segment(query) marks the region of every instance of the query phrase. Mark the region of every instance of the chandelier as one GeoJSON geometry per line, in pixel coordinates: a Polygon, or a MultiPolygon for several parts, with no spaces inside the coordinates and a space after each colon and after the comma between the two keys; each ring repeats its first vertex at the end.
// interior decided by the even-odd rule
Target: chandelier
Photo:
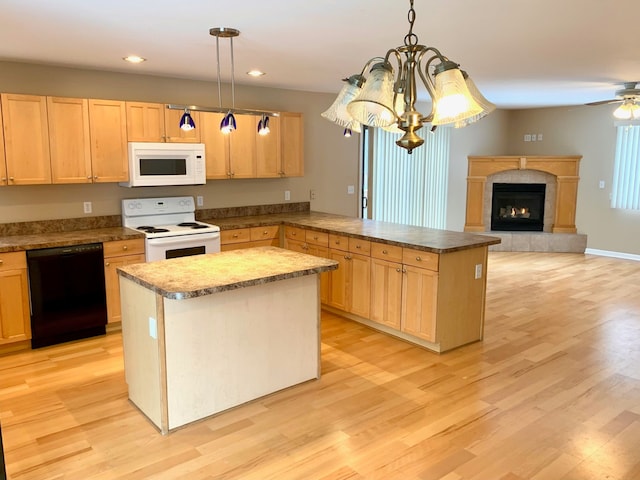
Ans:
{"type": "Polygon", "coordinates": [[[343,127],[345,136],[361,131],[361,125],[382,128],[389,131],[403,133],[402,137],[396,141],[397,145],[407,150],[409,154],[425,142],[415,133],[427,123],[431,123],[433,131],[439,125],[452,125],[459,128],[475,122],[497,108],[482,95],[466,72],[460,69],[458,64],[445,57],[436,48],[420,45],[417,36],[413,31],[415,19],[414,0],[410,0],[410,8],[408,13],[409,31],[404,38],[404,45],[389,50],[384,57],[375,57],[367,62],[360,73],[342,80],[346,83],[331,106],[320,115],[343,127]],[[426,116],[417,111],[415,105],[417,98],[417,76],[422,81],[431,99],[431,111],[426,116]],[[392,61],[397,65],[395,70],[392,61]]]}

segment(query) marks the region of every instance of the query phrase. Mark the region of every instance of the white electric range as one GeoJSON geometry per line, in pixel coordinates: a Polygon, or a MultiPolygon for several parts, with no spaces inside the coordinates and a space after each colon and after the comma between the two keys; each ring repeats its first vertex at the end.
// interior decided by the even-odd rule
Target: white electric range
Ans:
{"type": "Polygon", "coordinates": [[[141,231],[145,234],[145,253],[147,262],[152,261],[206,253],[216,253],[220,251],[220,227],[195,220],[195,205],[193,197],[174,197],[127,199],[122,199],[122,226],[141,231]]]}

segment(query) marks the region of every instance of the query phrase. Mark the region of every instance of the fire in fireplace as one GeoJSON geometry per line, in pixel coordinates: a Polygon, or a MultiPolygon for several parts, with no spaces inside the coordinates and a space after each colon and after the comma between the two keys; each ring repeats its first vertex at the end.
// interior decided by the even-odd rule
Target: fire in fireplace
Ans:
{"type": "Polygon", "coordinates": [[[491,223],[491,230],[500,231],[543,231],[545,194],[546,184],[539,184],[493,183],[491,223]]]}

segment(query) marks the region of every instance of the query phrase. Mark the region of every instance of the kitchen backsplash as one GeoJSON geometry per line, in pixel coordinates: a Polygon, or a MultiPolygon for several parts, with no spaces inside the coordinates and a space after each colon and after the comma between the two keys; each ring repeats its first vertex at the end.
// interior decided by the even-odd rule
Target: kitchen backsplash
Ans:
{"type": "MultiPolygon", "coordinates": [[[[35,235],[45,233],[63,232],[116,227],[122,226],[121,215],[110,215],[108,216],[86,217],[66,219],[8,223],[0,224],[0,236],[27,235],[35,235]]],[[[294,202],[292,203],[263,205],[196,210],[196,219],[210,219],[285,213],[310,211],[310,202],[294,202]]]]}

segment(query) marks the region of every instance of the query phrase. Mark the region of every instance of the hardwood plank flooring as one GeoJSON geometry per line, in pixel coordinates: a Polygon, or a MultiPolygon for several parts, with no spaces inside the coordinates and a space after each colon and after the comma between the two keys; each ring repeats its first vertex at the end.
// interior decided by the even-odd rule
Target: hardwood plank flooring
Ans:
{"type": "Polygon", "coordinates": [[[0,416],[9,478],[15,480],[128,479],[354,480],[358,479],[501,480],[640,480],[640,262],[586,255],[492,252],[489,257],[485,339],[439,356],[329,313],[322,313],[322,380],[305,383],[162,436],[127,399],[120,333],[87,340],[0,357],[0,416]]]}

